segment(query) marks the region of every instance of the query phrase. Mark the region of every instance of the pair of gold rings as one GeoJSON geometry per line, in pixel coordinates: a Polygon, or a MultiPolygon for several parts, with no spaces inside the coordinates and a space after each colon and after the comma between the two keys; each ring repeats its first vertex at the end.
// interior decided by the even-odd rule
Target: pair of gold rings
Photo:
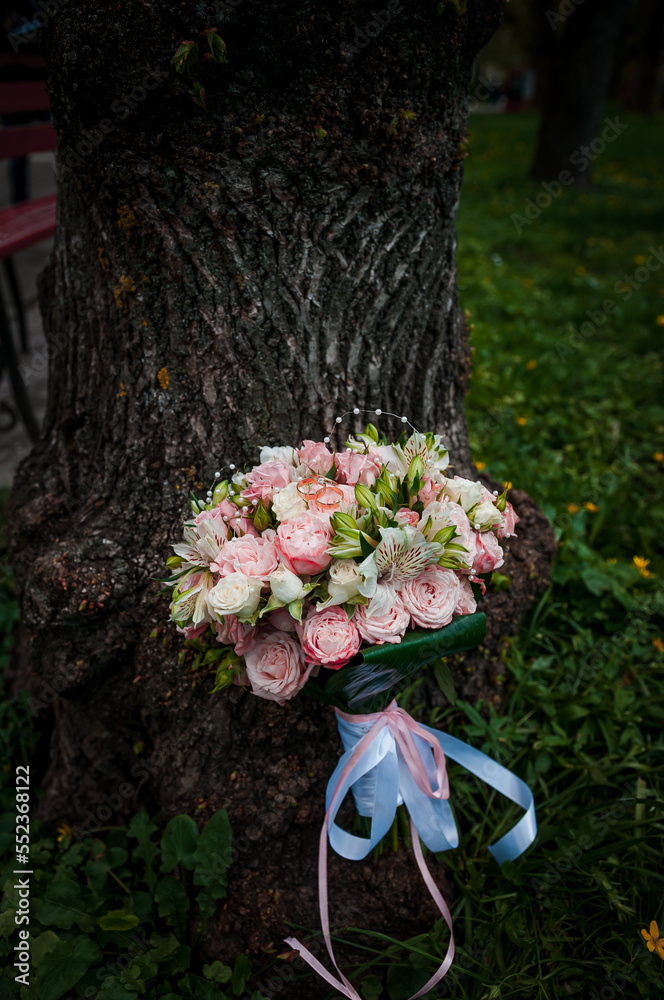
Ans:
{"type": "Polygon", "coordinates": [[[314,499],[317,507],[327,511],[337,511],[344,498],[343,491],[337,486],[324,477],[313,476],[302,480],[297,485],[297,492],[308,501],[314,499]]]}

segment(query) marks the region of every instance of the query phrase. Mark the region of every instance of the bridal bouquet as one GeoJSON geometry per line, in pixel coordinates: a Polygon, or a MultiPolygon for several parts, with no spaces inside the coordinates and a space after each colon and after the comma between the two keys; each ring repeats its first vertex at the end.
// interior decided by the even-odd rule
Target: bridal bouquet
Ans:
{"type": "Polygon", "coordinates": [[[478,482],[445,475],[450,459],[439,435],[414,433],[388,445],[371,423],[361,435],[349,438],[343,451],[334,452],[323,442],[307,440],[299,449],[286,446],[262,448],[258,465],[217,484],[205,501],[192,500],[194,517],[184,524],[184,542],[174,546],[175,556],[171,558],[172,618],[189,639],[211,629],[222,646],[229,648],[217,674],[217,688],[234,681],[248,683],[254,695],[282,703],[302,690],[335,703],[344,689],[346,703],[363,701],[396,685],[408,671],[445,653],[457,652],[481,642],[484,621],[476,612],[475,590],[484,589],[480,577],[503,565],[502,540],[513,534],[518,519],[505,494],[495,495],[478,482]],[[354,668],[329,685],[330,673],[350,665],[354,668]],[[395,657],[385,655],[396,644],[405,646],[395,657]]]}
{"type": "Polygon", "coordinates": [[[482,577],[503,565],[502,541],[514,534],[518,519],[505,494],[490,493],[481,483],[446,474],[450,459],[439,434],[412,432],[389,444],[372,423],[362,433],[348,439],[342,451],[331,451],[328,436],[321,442],[306,440],[300,448],[286,446],[262,448],[259,465],[219,481],[203,502],[192,498],[193,518],[184,524],[184,539],[170,559],[171,618],[189,640],[209,631],[220,644],[215,691],[234,683],[249,685],[254,695],[283,704],[301,691],[335,707],[344,753],[329,781],[319,855],[319,896],[323,936],[338,977],[328,971],[295,937],[286,942],[345,998],[362,999],[337,965],[332,945],[327,904],[326,852],[328,840],[338,854],[355,861],[366,857],[394,825],[397,807],[404,803],[410,815],[413,850],[425,883],[451,931],[445,960],[416,997],[422,996],[444,977],[454,958],[451,914],[424,860],[419,838],[435,853],[458,845],[458,833],[450,807],[447,756],[527,810],[516,825],[488,848],[499,863],[516,858],[534,840],[536,829],[533,795],[520,778],[460,740],[415,721],[394,699],[404,681],[420,668],[479,644],[485,636],[485,617],[476,611],[476,599],[486,589],[482,577]],[[334,819],[349,789],[360,815],[371,819],[369,836],[361,838],[339,828],[334,819]]]}

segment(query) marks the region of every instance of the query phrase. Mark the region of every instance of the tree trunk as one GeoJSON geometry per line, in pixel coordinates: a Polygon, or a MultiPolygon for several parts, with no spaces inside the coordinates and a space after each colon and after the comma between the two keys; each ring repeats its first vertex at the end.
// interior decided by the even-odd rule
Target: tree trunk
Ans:
{"type": "Polygon", "coordinates": [[[614,136],[602,138],[601,118],[610,82],[616,45],[629,0],[584,0],[576,6],[569,0],[570,13],[566,15],[549,10],[545,14],[554,32],[558,26],[558,21],[564,19],[564,25],[552,59],[547,62],[547,83],[531,176],[533,180],[554,181],[586,187],[592,184],[592,162],[614,136]],[[571,175],[571,180],[559,176],[565,172],[571,175]]]}
{"type": "MultiPolygon", "coordinates": [[[[187,491],[206,488],[218,467],[257,460],[257,446],[320,436],[353,404],[404,413],[417,425],[446,432],[459,471],[472,472],[462,403],[469,362],[464,321],[457,303],[454,251],[469,77],[473,57],[498,24],[502,0],[475,0],[464,14],[431,3],[374,14],[370,3],[314,0],[208,5],[205,15],[182,5],[126,3],[120,20],[107,4],[69,0],[48,25],[45,42],[60,161],[58,226],[52,263],[42,279],[41,300],[51,350],[48,409],[42,439],[18,474],[8,521],[22,618],[14,681],[27,683],[51,741],[43,779],[42,819],[89,828],[120,821],[142,802],[166,816],[183,810],[202,818],[227,807],[240,853],[231,873],[228,905],[208,940],[211,954],[230,955],[283,937],[286,919],[316,927],[316,848],[326,781],[340,751],[331,713],[302,698],[281,708],[237,690],[210,697],[212,677],[193,672],[155,583],[188,510],[187,491]],[[228,65],[203,62],[179,77],[168,63],[183,38],[208,46],[203,30],[215,25],[228,48],[228,65]],[[196,105],[188,92],[196,79],[205,86],[207,110],[196,105]]],[[[408,893],[415,868],[407,852],[356,866],[335,859],[331,866],[332,899],[346,901],[347,921],[401,933],[420,929],[435,915],[419,892],[408,893]]],[[[489,608],[494,654],[482,653],[462,676],[467,694],[494,693],[498,636],[509,634],[546,574],[551,553],[551,531],[531,500],[515,497],[525,522],[506,565],[514,586],[489,608]]]]}

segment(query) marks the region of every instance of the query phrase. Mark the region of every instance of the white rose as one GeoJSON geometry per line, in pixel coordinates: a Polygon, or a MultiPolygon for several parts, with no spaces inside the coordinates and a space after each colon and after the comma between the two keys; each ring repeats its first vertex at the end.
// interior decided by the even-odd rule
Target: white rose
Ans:
{"type": "Polygon", "coordinates": [[[235,615],[240,621],[250,619],[257,609],[260,601],[262,583],[260,579],[245,576],[239,573],[234,573],[221,579],[210,591],[208,595],[208,604],[213,614],[218,618],[228,615],[235,615]]]}
{"type": "Polygon", "coordinates": [[[275,572],[269,576],[269,583],[274,597],[285,605],[289,604],[304,597],[305,593],[300,577],[293,573],[282,564],[280,564],[275,572]]]}
{"type": "Polygon", "coordinates": [[[334,559],[328,570],[329,578],[327,584],[329,598],[316,606],[318,611],[328,607],[341,605],[359,593],[363,578],[360,568],[353,559],[334,559]]]}
{"type": "Polygon", "coordinates": [[[281,489],[276,490],[272,498],[272,507],[275,517],[281,522],[293,519],[295,517],[307,512],[308,506],[306,502],[300,495],[297,490],[297,483],[293,482],[281,489]]]}
{"type": "Polygon", "coordinates": [[[444,481],[443,492],[449,497],[456,502],[460,504],[466,512],[472,507],[481,502],[484,490],[484,488],[480,482],[474,482],[456,476],[452,479],[448,479],[444,481]]]}
{"type": "Polygon", "coordinates": [[[285,446],[269,447],[266,446],[260,449],[260,463],[263,464],[273,461],[279,461],[293,466],[297,465],[298,461],[296,453],[294,448],[285,446]]]}
{"type": "Polygon", "coordinates": [[[471,525],[477,530],[487,531],[496,525],[502,525],[503,521],[503,515],[497,509],[492,501],[487,500],[472,509],[468,515],[471,525]]]}

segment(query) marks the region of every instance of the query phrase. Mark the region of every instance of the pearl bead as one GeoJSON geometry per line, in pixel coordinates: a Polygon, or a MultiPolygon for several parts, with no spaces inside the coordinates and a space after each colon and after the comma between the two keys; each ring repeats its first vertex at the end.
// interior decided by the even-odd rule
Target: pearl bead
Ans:
{"type": "Polygon", "coordinates": [[[375,412],[376,415],[379,416],[382,414],[382,410],[380,409],[376,409],[375,412]]]}
{"type": "Polygon", "coordinates": [[[215,478],[219,478],[221,476],[221,472],[220,471],[216,471],[218,472],[215,472],[215,478]]]}
{"type": "Polygon", "coordinates": [[[358,415],[360,413],[360,409],[358,407],[354,407],[353,409],[353,413],[356,415],[358,415]]]}
{"type": "Polygon", "coordinates": [[[403,416],[400,418],[402,423],[407,423],[408,421],[406,416],[403,416]]]}
{"type": "Polygon", "coordinates": [[[493,493],[494,496],[498,496],[498,491],[496,490],[494,490],[493,493]]]}
{"type": "Polygon", "coordinates": [[[326,436],[323,440],[325,444],[328,444],[330,440],[330,438],[326,436]]]}
{"type": "Polygon", "coordinates": [[[340,417],[336,417],[335,420],[336,423],[339,424],[342,422],[342,418],[340,417]]]}
{"type": "Polygon", "coordinates": [[[235,464],[230,464],[229,467],[230,470],[235,470],[236,467],[235,464]]]}

